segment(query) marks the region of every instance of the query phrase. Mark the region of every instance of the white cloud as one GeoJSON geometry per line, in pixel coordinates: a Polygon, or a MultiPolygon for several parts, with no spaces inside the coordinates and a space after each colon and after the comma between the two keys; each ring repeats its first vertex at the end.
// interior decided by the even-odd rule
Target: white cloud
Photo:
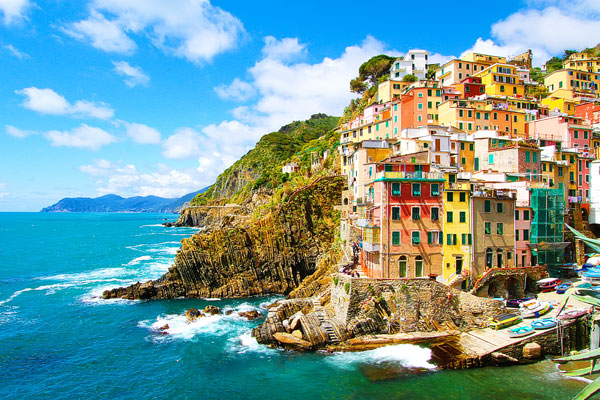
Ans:
{"type": "Polygon", "coordinates": [[[10,54],[19,59],[23,59],[30,58],[30,56],[14,47],[12,44],[8,44],[3,46],[10,54]]]}
{"type": "Polygon", "coordinates": [[[200,133],[191,128],[181,128],[163,142],[163,155],[168,158],[174,159],[193,158],[201,153],[200,143],[202,142],[202,137],[200,133]]]}
{"type": "Polygon", "coordinates": [[[148,36],[154,45],[169,54],[184,58],[195,63],[210,61],[215,55],[234,48],[244,34],[243,25],[236,17],[218,7],[212,5],[209,0],[172,0],[168,2],[160,0],[96,0],[92,2],[90,15],[87,19],[70,24],[64,29],[68,34],[80,40],[88,42],[98,49],[126,54],[132,53],[136,46],[130,35],[135,34],[148,36]]]}
{"type": "Polygon", "coordinates": [[[3,16],[4,24],[9,25],[18,22],[25,18],[25,13],[30,6],[31,5],[29,0],[0,0],[0,12],[3,16]]]}
{"type": "Polygon", "coordinates": [[[148,86],[150,78],[140,67],[131,66],[128,62],[124,61],[113,61],[113,65],[115,66],[115,72],[121,76],[125,77],[124,82],[125,80],[126,85],[132,88],[138,85],[144,86],[148,86]]]}
{"type": "Polygon", "coordinates": [[[207,184],[199,172],[193,169],[178,170],[159,164],[154,172],[148,173],[140,172],[134,164],[114,163],[100,158],[92,164],[79,166],[80,170],[90,176],[98,185],[98,195],[102,195],[112,193],[124,196],[142,196],[153,195],[165,197],[178,197],[197,190],[207,184]]]}
{"type": "Polygon", "coordinates": [[[43,134],[46,139],[49,140],[52,146],[63,147],[87,148],[92,150],[96,150],[105,145],[116,142],[116,138],[107,132],[99,128],[89,126],[85,124],[82,124],[78,127],[74,128],[69,131],[59,131],[55,130],[49,131],[43,134]]]}
{"type": "Polygon", "coordinates": [[[24,138],[28,136],[37,134],[37,132],[29,130],[23,130],[10,125],[6,125],[6,133],[14,137],[19,138],[24,138]]]}
{"type": "Polygon", "coordinates": [[[524,9],[510,15],[505,19],[494,23],[491,30],[491,39],[478,38],[471,51],[508,56],[514,56],[529,49],[533,51],[535,64],[540,65],[553,55],[560,55],[566,49],[580,50],[586,47],[596,45],[600,35],[600,2],[596,0],[575,0],[567,2],[552,0],[534,0],[529,2],[530,8],[524,9]]]}
{"type": "Polygon", "coordinates": [[[238,78],[235,78],[230,85],[223,85],[213,88],[219,97],[226,100],[245,101],[252,97],[255,93],[253,86],[247,82],[243,81],[238,78]]]}
{"type": "Polygon", "coordinates": [[[66,34],[81,41],[88,42],[94,47],[107,52],[112,52],[122,54],[132,54],[137,47],[134,41],[127,36],[119,22],[115,20],[111,21],[107,20],[102,14],[94,10],[92,10],[88,19],[73,23],[62,29],[66,34]]]}
{"type": "Polygon", "coordinates": [[[264,38],[265,45],[262,51],[265,58],[273,59],[285,62],[304,57],[307,55],[306,45],[299,42],[298,38],[284,38],[279,40],[272,36],[268,36],[264,38]]]}
{"type": "Polygon", "coordinates": [[[143,124],[135,123],[126,123],[126,131],[128,136],[137,143],[144,144],[156,144],[160,142],[161,138],[160,132],[156,129],[143,124]]]}
{"type": "Polygon", "coordinates": [[[34,87],[30,87],[14,92],[25,97],[23,104],[25,108],[44,114],[59,115],[68,115],[78,117],[91,117],[101,119],[106,119],[110,118],[114,115],[114,111],[110,107],[104,103],[91,102],[86,100],[80,100],[71,105],[62,95],[60,95],[51,89],[41,89],[34,87]]]}

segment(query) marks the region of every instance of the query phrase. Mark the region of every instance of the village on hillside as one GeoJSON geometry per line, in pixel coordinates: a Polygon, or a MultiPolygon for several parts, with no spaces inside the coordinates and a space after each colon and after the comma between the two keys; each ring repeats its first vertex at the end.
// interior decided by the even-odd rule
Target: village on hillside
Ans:
{"type": "Polygon", "coordinates": [[[594,238],[589,224],[600,224],[600,56],[589,50],[573,53],[561,59],[562,65],[533,69],[531,50],[511,59],[493,55],[470,53],[441,65],[429,65],[426,50],[410,50],[404,57],[394,60],[385,76],[373,85],[370,97],[364,107],[340,126],[341,172],[347,179],[347,189],[342,194],[340,233],[342,242],[353,250],[358,275],[371,278],[407,278],[428,277],[458,289],[469,290],[488,271],[500,268],[545,267],[550,275],[557,277],[573,273],[575,264],[584,264],[584,244],[565,228],[565,223],[594,238]]]}

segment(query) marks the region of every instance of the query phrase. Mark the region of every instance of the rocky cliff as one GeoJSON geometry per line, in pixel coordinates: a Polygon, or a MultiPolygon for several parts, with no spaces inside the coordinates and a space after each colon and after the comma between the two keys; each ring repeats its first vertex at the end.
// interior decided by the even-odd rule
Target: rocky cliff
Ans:
{"type": "Polygon", "coordinates": [[[298,287],[304,278],[314,273],[320,260],[329,253],[337,237],[339,213],[335,208],[344,184],[343,178],[337,176],[319,177],[304,187],[297,189],[282,199],[280,203],[253,215],[224,215],[203,231],[183,240],[181,250],[177,253],[174,264],[165,275],[157,280],[107,291],[103,294],[103,298],[160,299],[183,297],[241,297],[277,293],[286,294],[298,287]]]}

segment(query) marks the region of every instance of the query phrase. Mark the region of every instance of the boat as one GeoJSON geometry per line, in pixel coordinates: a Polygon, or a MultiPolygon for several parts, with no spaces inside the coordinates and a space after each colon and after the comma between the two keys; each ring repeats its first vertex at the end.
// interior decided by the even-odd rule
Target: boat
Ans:
{"type": "Polygon", "coordinates": [[[531,322],[531,327],[536,330],[549,329],[555,327],[557,324],[557,320],[554,318],[542,318],[544,319],[539,319],[531,322]]]}
{"type": "Polygon", "coordinates": [[[523,327],[519,327],[511,329],[508,332],[509,337],[514,338],[523,337],[533,333],[535,329],[530,326],[521,326],[523,327]]]}
{"type": "Polygon", "coordinates": [[[561,284],[561,281],[557,278],[547,278],[536,281],[539,288],[542,292],[546,292],[554,290],[557,286],[561,284]]]}
{"type": "Polygon", "coordinates": [[[591,268],[584,272],[582,274],[582,281],[585,282],[593,284],[600,285],[600,270],[596,268],[591,268]]]}
{"type": "Polygon", "coordinates": [[[559,320],[563,320],[574,319],[582,316],[588,314],[588,311],[585,309],[575,309],[573,310],[565,311],[560,314],[557,318],[559,320]]]}
{"type": "Polygon", "coordinates": [[[530,299],[532,300],[525,301],[520,304],[520,308],[523,309],[529,309],[538,307],[540,304],[540,302],[536,299],[530,299]]]}
{"type": "Polygon", "coordinates": [[[524,308],[521,310],[521,314],[522,318],[538,318],[543,315],[550,311],[552,307],[549,303],[545,302],[540,302],[538,306],[529,308],[524,308]]]}
{"type": "Polygon", "coordinates": [[[493,318],[489,325],[492,328],[496,329],[496,330],[508,327],[516,324],[522,321],[522,317],[517,314],[509,313],[505,313],[507,314],[502,314],[493,318]]]}
{"type": "Polygon", "coordinates": [[[562,294],[571,287],[572,287],[572,283],[568,282],[566,282],[561,284],[556,287],[556,293],[558,294],[562,294]]]}
{"type": "Polygon", "coordinates": [[[535,298],[533,297],[525,297],[527,298],[517,299],[510,299],[506,301],[506,307],[513,308],[519,308],[521,304],[528,301],[535,300],[535,298]]]}

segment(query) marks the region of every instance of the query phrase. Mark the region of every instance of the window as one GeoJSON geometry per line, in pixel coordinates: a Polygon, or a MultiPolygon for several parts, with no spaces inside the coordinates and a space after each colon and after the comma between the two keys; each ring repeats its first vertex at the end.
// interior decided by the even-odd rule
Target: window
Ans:
{"type": "Polygon", "coordinates": [[[392,234],[392,245],[400,245],[400,231],[393,231],[392,234]]]}
{"type": "Polygon", "coordinates": [[[498,235],[502,235],[503,233],[503,223],[497,223],[497,233],[498,235]]]}
{"type": "Polygon", "coordinates": [[[455,234],[447,234],[447,245],[457,245],[457,235],[455,234]]]}
{"type": "Polygon", "coordinates": [[[392,220],[400,220],[400,207],[392,207],[392,220]]]}
{"type": "Polygon", "coordinates": [[[466,202],[466,193],[464,192],[460,192],[459,195],[459,201],[462,202],[466,202]]]}
{"type": "Polygon", "coordinates": [[[499,203],[501,202],[497,203],[497,212],[499,213],[503,213],[503,203],[499,203]]]}
{"type": "Polygon", "coordinates": [[[573,134],[574,132],[574,138],[577,139],[578,139],[578,131],[576,130],[574,130],[573,134]]]}
{"type": "Polygon", "coordinates": [[[474,144],[471,143],[469,146],[470,151],[474,151],[474,144]]]}
{"type": "Polygon", "coordinates": [[[484,203],[484,212],[491,212],[491,201],[489,200],[485,200],[484,203]]]}
{"type": "Polygon", "coordinates": [[[441,237],[440,232],[438,231],[431,231],[427,233],[428,239],[428,244],[436,245],[441,244],[442,244],[440,239],[441,237]]]}
{"type": "Polygon", "coordinates": [[[538,156],[536,152],[532,152],[532,158],[534,163],[537,163],[537,160],[538,156]]]}
{"type": "Polygon", "coordinates": [[[400,196],[401,194],[401,187],[400,183],[392,183],[392,195],[395,196],[400,196]]]}
{"type": "Polygon", "coordinates": [[[523,239],[524,241],[528,241],[529,239],[529,231],[528,229],[524,229],[523,232],[523,239]]]}
{"type": "Polygon", "coordinates": [[[466,143],[462,142],[461,141],[460,146],[461,151],[464,151],[465,149],[465,144],[466,143]]]}
{"type": "Polygon", "coordinates": [[[475,171],[479,171],[479,159],[480,158],[476,157],[474,159],[474,169],[475,171]]]}
{"type": "Polygon", "coordinates": [[[525,153],[525,160],[528,164],[531,160],[530,153],[531,152],[527,151],[525,153]]]}
{"type": "Polygon", "coordinates": [[[439,189],[439,184],[431,184],[431,195],[434,196],[438,196],[440,194],[439,189]]]}
{"type": "Polygon", "coordinates": [[[521,240],[519,238],[519,230],[517,230],[519,229],[515,230],[515,240],[517,241],[521,240]]]}
{"type": "Polygon", "coordinates": [[[417,245],[421,243],[420,236],[420,231],[413,231],[411,235],[413,245],[417,245]]]}
{"type": "Polygon", "coordinates": [[[421,185],[419,184],[413,183],[412,186],[412,196],[420,196],[421,194],[421,185]]]}
{"type": "Polygon", "coordinates": [[[447,192],[447,201],[449,202],[453,202],[453,194],[455,193],[451,192],[447,192]]]}
{"type": "Polygon", "coordinates": [[[459,215],[459,219],[461,223],[465,223],[466,221],[466,212],[462,211],[461,211],[459,215]]]}
{"type": "Polygon", "coordinates": [[[489,154],[488,159],[489,164],[494,164],[494,156],[493,154],[489,154]]]}
{"type": "Polygon", "coordinates": [[[515,210],[515,220],[517,220],[518,222],[519,218],[519,210],[515,210]]]}
{"type": "Polygon", "coordinates": [[[485,222],[484,226],[485,234],[487,235],[491,235],[491,222],[485,222]]]}
{"type": "Polygon", "coordinates": [[[415,262],[415,276],[418,277],[422,277],[423,275],[423,260],[421,256],[417,256],[415,262]]]}
{"type": "Polygon", "coordinates": [[[432,221],[436,221],[439,220],[439,208],[437,207],[432,207],[431,210],[431,219],[432,221]]]}
{"type": "Polygon", "coordinates": [[[465,245],[471,245],[472,243],[472,238],[471,234],[462,234],[462,244],[465,245]]]}
{"type": "Polygon", "coordinates": [[[462,165],[466,165],[466,158],[462,157],[464,158],[461,158],[461,163],[462,165]]]}
{"type": "Polygon", "coordinates": [[[454,174],[449,174],[449,183],[453,184],[454,183],[456,182],[456,175],[454,174]]]}
{"type": "Polygon", "coordinates": [[[529,210],[523,210],[523,220],[529,220],[530,218],[530,214],[529,210]]]}
{"type": "Polygon", "coordinates": [[[451,223],[453,222],[453,212],[449,211],[448,210],[447,215],[446,222],[451,223]]]}
{"type": "Polygon", "coordinates": [[[412,220],[420,220],[420,207],[412,207],[412,220]]]}

